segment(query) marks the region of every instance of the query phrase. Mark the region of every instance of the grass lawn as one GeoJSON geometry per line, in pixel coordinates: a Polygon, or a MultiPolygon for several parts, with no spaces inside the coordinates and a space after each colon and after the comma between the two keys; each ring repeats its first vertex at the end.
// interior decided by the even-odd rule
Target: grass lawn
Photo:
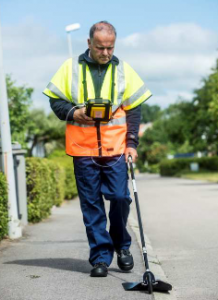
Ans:
{"type": "Polygon", "coordinates": [[[181,178],[183,178],[197,180],[201,180],[213,182],[217,182],[218,184],[218,172],[199,172],[197,173],[191,172],[183,174],[182,173],[181,178]]]}

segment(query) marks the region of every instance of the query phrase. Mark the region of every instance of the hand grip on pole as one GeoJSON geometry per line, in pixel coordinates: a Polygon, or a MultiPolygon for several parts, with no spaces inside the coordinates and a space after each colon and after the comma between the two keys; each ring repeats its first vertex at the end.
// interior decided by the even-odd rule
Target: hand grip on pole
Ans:
{"type": "Polygon", "coordinates": [[[133,185],[134,191],[138,189],[136,189],[135,178],[133,166],[133,162],[131,154],[130,156],[129,154],[128,159],[129,167],[131,175],[131,177],[133,181],[133,185]]]}

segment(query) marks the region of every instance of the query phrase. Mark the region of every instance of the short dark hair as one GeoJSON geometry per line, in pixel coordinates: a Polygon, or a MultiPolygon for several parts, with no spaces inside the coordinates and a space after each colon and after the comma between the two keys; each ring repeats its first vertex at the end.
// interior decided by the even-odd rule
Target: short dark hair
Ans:
{"type": "Polygon", "coordinates": [[[116,38],[117,34],[115,27],[113,25],[106,21],[101,21],[97,23],[96,23],[90,28],[89,35],[90,39],[93,39],[95,31],[101,31],[106,29],[110,33],[114,33],[114,34],[116,38]],[[102,24],[103,26],[100,25],[102,24]]]}

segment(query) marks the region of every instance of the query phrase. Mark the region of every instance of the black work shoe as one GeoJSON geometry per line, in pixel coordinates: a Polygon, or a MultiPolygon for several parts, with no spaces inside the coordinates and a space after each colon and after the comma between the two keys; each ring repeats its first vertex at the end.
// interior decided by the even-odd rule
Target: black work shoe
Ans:
{"type": "Polygon", "coordinates": [[[124,271],[129,271],[133,268],[134,264],[133,257],[129,250],[127,249],[122,249],[117,251],[117,263],[119,268],[124,271]]]}
{"type": "Polygon", "coordinates": [[[102,262],[98,262],[100,263],[96,263],[91,271],[90,276],[93,277],[107,277],[108,271],[107,267],[108,267],[106,263],[102,262]]]}

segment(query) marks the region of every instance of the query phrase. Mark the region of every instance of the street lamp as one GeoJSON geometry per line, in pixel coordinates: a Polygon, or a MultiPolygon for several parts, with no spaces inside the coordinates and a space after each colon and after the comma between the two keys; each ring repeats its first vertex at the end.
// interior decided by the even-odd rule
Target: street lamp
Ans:
{"type": "Polygon", "coordinates": [[[71,32],[79,29],[80,28],[80,24],[78,23],[73,23],[75,24],[71,24],[67,26],[66,27],[65,29],[67,33],[68,41],[69,55],[71,59],[72,56],[72,45],[71,36],[71,32]]]}

